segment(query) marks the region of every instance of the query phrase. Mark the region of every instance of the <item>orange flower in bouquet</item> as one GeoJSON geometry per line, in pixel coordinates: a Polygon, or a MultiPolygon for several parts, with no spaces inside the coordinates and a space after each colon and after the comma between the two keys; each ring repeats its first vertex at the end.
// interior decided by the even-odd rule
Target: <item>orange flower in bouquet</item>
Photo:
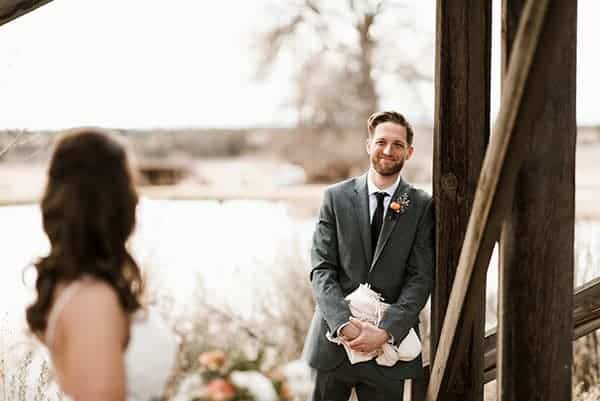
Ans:
{"type": "Polygon", "coordinates": [[[233,400],[236,395],[236,391],[233,385],[228,381],[222,378],[215,378],[208,383],[206,387],[206,391],[208,398],[212,401],[228,401],[233,400]]]}
{"type": "Polygon", "coordinates": [[[294,395],[290,387],[287,382],[283,382],[279,390],[279,395],[285,400],[291,400],[294,396],[294,395]]]}

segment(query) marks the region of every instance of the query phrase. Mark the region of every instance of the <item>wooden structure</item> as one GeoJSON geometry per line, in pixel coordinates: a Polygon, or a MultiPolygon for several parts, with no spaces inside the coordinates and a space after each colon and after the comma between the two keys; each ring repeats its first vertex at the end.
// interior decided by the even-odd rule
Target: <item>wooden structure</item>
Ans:
{"type": "Polygon", "coordinates": [[[576,125],[575,116],[576,0],[502,0],[502,98],[500,111],[489,141],[489,62],[491,18],[491,1],[438,1],[437,30],[435,150],[434,157],[434,193],[437,217],[437,280],[432,302],[432,340],[434,356],[426,400],[483,400],[483,384],[497,377],[498,400],[566,400],[571,398],[572,339],[599,327],[598,280],[573,292],[574,172],[576,125]],[[483,333],[485,279],[493,245],[500,241],[499,330],[483,333]]]}
{"type": "MultiPolygon", "coordinates": [[[[576,123],[575,116],[576,0],[502,0],[502,99],[500,111],[491,136],[489,123],[490,99],[491,0],[437,0],[435,135],[434,154],[434,197],[436,202],[437,238],[436,284],[432,302],[432,364],[429,383],[413,386],[413,399],[483,401],[483,384],[497,378],[499,399],[503,401],[541,399],[549,401],[571,399],[572,340],[600,328],[600,278],[573,291],[574,175],[576,123]],[[484,334],[485,287],[487,268],[495,242],[500,242],[500,299],[499,328],[484,334]]],[[[0,25],[50,1],[0,0],[0,25]]]]}
{"type": "MultiPolygon", "coordinates": [[[[430,354],[435,356],[460,254],[460,248],[473,204],[477,182],[489,136],[491,61],[491,1],[437,1],[436,56],[436,87],[435,104],[436,122],[434,130],[434,194],[436,202],[436,282],[432,297],[431,338],[432,349],[430,354]]],[[[482,379],[484,318],[485,314],[485,286],[486,270],[483,265],[478,267],[468,294],[465,309],[457,328],[457,341],[449,358],[448,370],[453,374],[445,377],[441,391],[446,401],[473,401],[482,399],[483,392],[482,379]]]]}
{"type": "MultiPolygon", "coordinates": [[[[569,400],[572,393],[572,373],[573,283],[574,249],[576,112],[575,114],[577,2],[553,0],[549,2],[537,47],[512,135],[518,138],[530,136],[531,140],[520,144],[526,153],[514,184],[515,190],[511,206],[506,215],[500,244],[501,254],[498,359],[498,393],[502,400],[542,399],[547,400],[569,400]]],[[[517,44],[517,24],[520,16],[526,12],[524,1],[511,0],[504,3],[502,71],[509,69],[517,44]]]]}
{"type": "Polygon", "coordinates": [[[29,12],[34,10],[39,7],[48,3],[53,0],[0,0],[0,26],[17,18],[29,12]]]}

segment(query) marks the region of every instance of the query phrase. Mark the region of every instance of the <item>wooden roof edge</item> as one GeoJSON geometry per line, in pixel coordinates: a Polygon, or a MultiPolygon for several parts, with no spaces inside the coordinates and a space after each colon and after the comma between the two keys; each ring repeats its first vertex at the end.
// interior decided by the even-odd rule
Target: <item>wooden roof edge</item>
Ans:
{"type": "Polygon", "coordinates": [[[0,3],[0,26],[5,24],[34,10],[52,1],[53,0],[2,0],[0,3]]]}

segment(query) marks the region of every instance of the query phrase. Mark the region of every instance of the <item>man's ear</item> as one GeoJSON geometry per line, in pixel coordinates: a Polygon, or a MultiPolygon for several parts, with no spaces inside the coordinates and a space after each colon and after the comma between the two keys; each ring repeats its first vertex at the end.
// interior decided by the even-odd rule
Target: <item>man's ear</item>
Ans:
{"type": "Polygon", "coordinates": [[[413,154],[414,150],[414,146],[410,145],[408,149],[407,150],[407,154],[405,160],[407,160],[411,158],[413,154]]]}
{"type": "Polygon", "coordinates": [[[372,137],[368,136],[365,141],[365,147],[367,154],[371,155],[371,138],[372,137]]]}

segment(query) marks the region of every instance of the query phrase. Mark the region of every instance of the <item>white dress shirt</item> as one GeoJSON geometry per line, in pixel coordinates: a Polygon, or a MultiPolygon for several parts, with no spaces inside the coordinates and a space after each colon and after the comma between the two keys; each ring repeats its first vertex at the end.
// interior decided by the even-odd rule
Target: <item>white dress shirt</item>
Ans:
{"type": "Polygon", "coordinates": [[[400,174],[394,184],[384,189],[379,189],[376,185],[372,180],[370,171],[367,177],[367,188],[369,196],[369,201],[370,219],[371,223],[377,206],[377,199],[375,195],[376,192],[385,192],[389,195],[384,198],[384,213],[383,217],[385,218],[387,212],[393,196],[400,182],[400,174]]]}

